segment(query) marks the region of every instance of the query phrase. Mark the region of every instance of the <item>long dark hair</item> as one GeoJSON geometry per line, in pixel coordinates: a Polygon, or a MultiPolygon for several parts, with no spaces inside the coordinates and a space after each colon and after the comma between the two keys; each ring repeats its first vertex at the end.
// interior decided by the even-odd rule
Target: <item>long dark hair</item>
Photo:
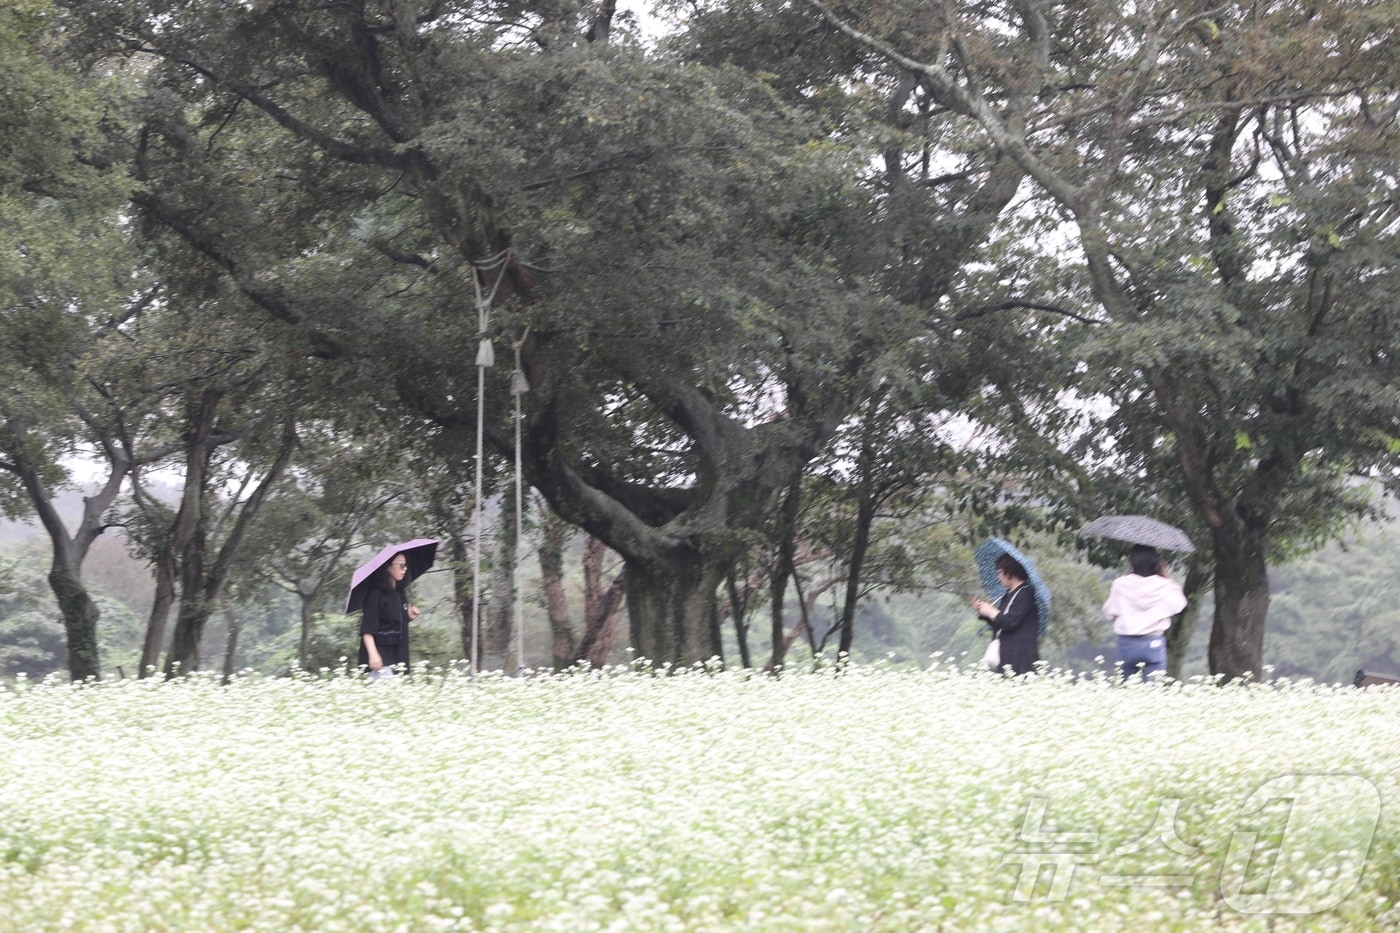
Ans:
{"type": "Polygon", "coordinates": [[[407,587],[410,581],[410,576],[406,573],[402,581],[394,581],[390,575],[390,565],[402,556],[406,562],[406,552],[398,552],[376,570],[374,577],[374,585],[379,588],[392,591],[407,587]]]}
{"type": "Polygon", "coordinates": [[[1133,574],[1146,577],[1159,575],[1161,562],[1155,547],[1138,544],[1133,546],[1130,557],[1130,564],[1133,574]]]}

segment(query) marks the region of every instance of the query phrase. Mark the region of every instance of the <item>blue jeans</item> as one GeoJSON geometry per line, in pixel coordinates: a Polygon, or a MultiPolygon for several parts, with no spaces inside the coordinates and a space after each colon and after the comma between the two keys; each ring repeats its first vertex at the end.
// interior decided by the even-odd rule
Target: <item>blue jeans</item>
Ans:
{"type": "Polygon", "coordinates": [[[1141,669],[1143,681],[1148,680],[1151,673],[1165,671],[1167,658],[1166,633],[1150,635],[1134,636],[1117,635],[1117,649],[1118,659],[1122,666],[1122,677],[1125,682],[1136,670],[1141,669]]]}

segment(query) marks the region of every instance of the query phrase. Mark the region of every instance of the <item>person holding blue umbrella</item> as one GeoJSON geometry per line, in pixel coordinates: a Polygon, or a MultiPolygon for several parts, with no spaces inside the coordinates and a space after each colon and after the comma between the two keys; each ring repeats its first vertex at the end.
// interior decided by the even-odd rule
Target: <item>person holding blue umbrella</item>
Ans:
{"type": "Polygon", "coordinates": [[[1007,546],[990,563],[1002,592],[995,603],[975,597],[970,601],[975,611],[993,629],[994,637],[1000,641],[1000,670],[1019,675],[1033,672],[1039,659],[1038,642],[1042,621],[1036,591],[1029,582],[1030,573],[1022,562],[1007,551],[1007,546]]]}

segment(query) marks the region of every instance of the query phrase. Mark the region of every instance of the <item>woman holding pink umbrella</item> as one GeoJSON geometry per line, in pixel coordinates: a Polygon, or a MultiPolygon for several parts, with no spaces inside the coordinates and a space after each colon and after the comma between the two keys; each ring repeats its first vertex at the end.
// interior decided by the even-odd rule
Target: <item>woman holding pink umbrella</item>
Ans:
{"type": "Polygon", "coordinates": [[[391,676],[396,665],[401,665],[406,671],[409,661],[409,646],[408,623],[419,617],[420,610],[409,603],[406,591],[399,590],[408,570],[406,556],[398,553],[382,570],[366,594],[360,627],[361,641],[359,662],[369,669],[371,680],[391,676]]]}
{"type": "Polygon", "coordinates": [[[372,681],[390,677],[396,669],[407,671],[409,663],[409,623],[419,618],[420,610],[411,604],[407,589],[409,582],[432,566],[438,541],[434,539],[417,539],[398,545],[390,545],[356,571],[347,602],[347,612],[359,611],[361,618],[358,660],[361,668],[367,668],[372,681]]]}

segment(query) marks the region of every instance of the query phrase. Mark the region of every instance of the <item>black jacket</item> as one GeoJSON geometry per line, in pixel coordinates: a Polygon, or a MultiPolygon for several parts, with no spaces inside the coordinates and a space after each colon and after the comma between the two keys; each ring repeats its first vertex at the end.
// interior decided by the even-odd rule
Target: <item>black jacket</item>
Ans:
{"type": "Polygon", "coordinates": [[[365,634],[374,635],[377,649],[385,667],[409,663],[409,633],[406,591],[372,586],[366,593],[360,629],[359,665],[369,665],[368,652],[362,639],[365,634]]]}
{"type": "Polygon", "coordinates": [[[1000,639],[1000,653],[1003,669],[1009,668],[1017,675],[1033,672],[1035,663],[1039,660],[1038,647],[1038,608],[1032,587],[1028,584],[1023,584],[1008,592],[996,603],[999,613],[997,619],[987,621],[1000,639]]]}

